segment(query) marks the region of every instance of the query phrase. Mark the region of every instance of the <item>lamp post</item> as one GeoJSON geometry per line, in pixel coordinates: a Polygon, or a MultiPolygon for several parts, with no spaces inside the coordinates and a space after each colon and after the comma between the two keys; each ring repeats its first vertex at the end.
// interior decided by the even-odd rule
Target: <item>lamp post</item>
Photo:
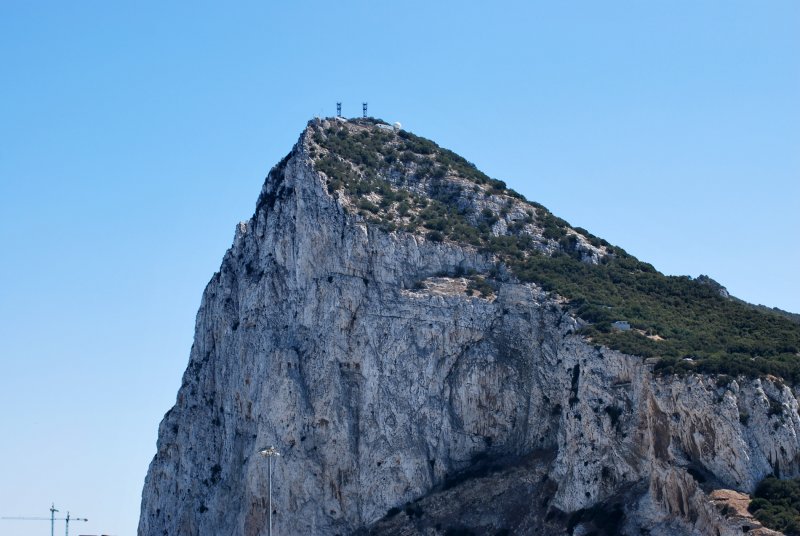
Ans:
{"type": "Polygon", "coordinates": [[[273,458],[281,455],[279,451],[273,446],[260,450],[259,454],[263,457],[267,458],[268,462],[268,495],[269,499],[268,524],[268,536],[272,536],[272,470],[273,458]]]}

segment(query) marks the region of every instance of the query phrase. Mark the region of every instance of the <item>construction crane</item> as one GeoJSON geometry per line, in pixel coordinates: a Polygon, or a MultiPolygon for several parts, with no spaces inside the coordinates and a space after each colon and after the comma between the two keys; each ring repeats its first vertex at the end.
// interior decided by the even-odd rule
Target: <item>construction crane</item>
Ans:
{"type": "Polygon", "coordinates": [[[69,536],[69,521],[82,521],[87,522],[88,518],[72,518],[68,510],[65,518],[56,518],[55,513],[60,511],[54,507],[54,504],[51,504],[50,513],[50,517],[4,517],[0,518],[4,520],[21,520],[44,521],[51,521],[51,536],[54,536],[54,521],[61,520],[65,521],[65,536],[69,536]]]}

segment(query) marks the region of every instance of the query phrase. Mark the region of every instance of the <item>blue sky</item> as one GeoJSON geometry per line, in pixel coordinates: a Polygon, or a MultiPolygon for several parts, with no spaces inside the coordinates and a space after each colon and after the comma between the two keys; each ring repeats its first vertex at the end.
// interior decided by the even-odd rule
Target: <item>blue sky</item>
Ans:
{"type": "MultiPolygon", "coordinates": [[[[710,275],[743,299],[800,312],[799,250],[800,209],[800,3],[787,1],[555,2],[439,2],[266,2],[229,5],[206,2],[4,2],[0,6],[0,275],[0,416],[0,515],[46,515],[50,503],[92,521],[77,525],[77,533],[135,534],[141,489],[162,414],[172,405],[190,349],[194,319],[203,288],[218,267],[238,221],[249,218],[265,174],[287,152],[312,115],[332,115],[340,99],[346,115],[358,115],[365,99],[371,112],[452,149],[554,213],[620,246],[668,274],[710,275]]],[[[0,521],[0,534],[41,535],[47,523],[0,521]]]]}

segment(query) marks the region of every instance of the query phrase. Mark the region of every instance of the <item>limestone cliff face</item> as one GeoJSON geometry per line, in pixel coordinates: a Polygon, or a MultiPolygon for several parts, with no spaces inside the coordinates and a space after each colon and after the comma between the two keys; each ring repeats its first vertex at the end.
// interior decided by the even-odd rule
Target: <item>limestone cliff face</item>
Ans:
{"type": "Polygon", "coordinates": [[[256,451],[273,444],[282,452],[273,475],[273,523],[277,534],[347,534],[359,531],[413,534],[443,534],[450,527],[465,527],[483,535],[505,530],[513,534],[588,533],[595,522],[587,512],[596,505],[620,512],[613,521],[624,534],[742,534],[742,521],[724,517],[706,495],[713,487],[749,492],[766,474],[798,475],[798,402],[789,388],[770,380],[737,380],[721,386],[710,376],[656,377],[645,360],[594,345],[574,333],[581,326],[554,297],[533,286],[504,277],[489,297],[466,296],[464,272],[486,273],[494,267],[492,259],[470,248],[406,233],[382,231],[353,214],[327,191],[323,177],[312,165],[307,131],[287,158],[266,179],[254,217],[237,228],[233,245],[203,294],[190,360],[175,404],[160,425],[157,451],[144,484],[139,535],[267,534],[267,467],[256,451]],[[427,506],[382,520],[389,510],[410,503],[427,506]],[[492,462],[493,470],[470,478],[470,469],[492,462]]]}

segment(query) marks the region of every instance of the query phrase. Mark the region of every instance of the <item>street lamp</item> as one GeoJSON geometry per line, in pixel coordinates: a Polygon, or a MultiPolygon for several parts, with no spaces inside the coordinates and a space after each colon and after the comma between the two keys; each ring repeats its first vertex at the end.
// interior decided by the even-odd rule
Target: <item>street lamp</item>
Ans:
{"type": "Polygon", "coordinates": [[[269,502],[268,525],[268,536],[272,536],[272,470],[273,458],[281,455],[279,451],[273,446],[258,451],[260,455],[268,459],[268,488],[269,502]]]}

